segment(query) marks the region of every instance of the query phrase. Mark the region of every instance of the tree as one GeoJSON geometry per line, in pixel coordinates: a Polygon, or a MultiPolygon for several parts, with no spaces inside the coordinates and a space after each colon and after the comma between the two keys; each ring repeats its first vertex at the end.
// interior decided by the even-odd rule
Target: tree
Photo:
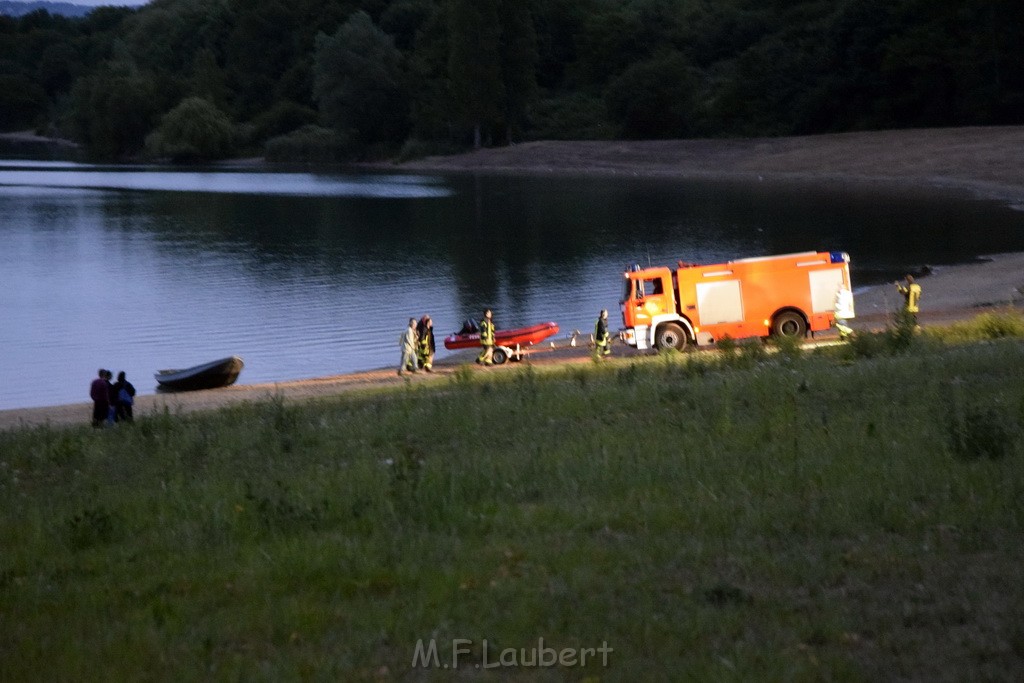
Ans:
{"type": "Polygon", "coordinates": [[[272,105],[276,87],[279,79],[298,59],[292,37],[297,18],[285,3],[276,0],[254,3],[239,0],[230,3],[235,12],[230,33],[225,46],[225,68],[234,86],[235,95],[234,108],[236,115],[243,120],[256,115],[272,105]]]}
{"type": "Polygon", "coordinates": [[[145,137],[151,130],[160,110],[160,96],[153,80],[136,69],[133,64],[122,61],[108,62],[88,77],[77,81],[72,93],[73,117],[78,129],[78,136],[92,155],[103,159],[118,160],[131,157],[142,150],[145,137]]]}
{"type": "Polygon", "coordinates": [[[502,76],[499,50],[500,30],[498,20],[498,0],[451,0],[449,22],[450,46],[448,70],[455,105],[463,121],[472,129],[474,150],[481,146],[483,126],[494,124],[504,110],[505,92],[502,76]]]}
{"type": "Polygon", "coordinates": [[[628,138],[675,138],[684,137],[693,133],[693,101],[698,82],[693,69],[679,52],[667,51],[652,58],[632,65],[610,82],[605,94],[605,98],[610,117],[619,124],[621,135],[628,138]]]}
{"type": "Polygon", "coordinates": [[[453,109],[450,82],[447,77],[449,52],[448,21],[443,8],[439,7],[424,20],[417,32],[413,50],[408,59],[408,67],[410,91],[410,117],[413,128],[412,135],[420,139],[441,140],[450,138],[455,125],[455,113],[453,109]]]}
{"type": "Polygon", "coordinates": [[[323,120],[340,134],[363,144],[400,143],[409,131],[409,97],[404,82],[401,57],[391,38],[374,25],[368,13],[355,12],[332,37],[321,33],[317,36],[314,63],[314,96],[319,105],[323,120]]]}
{"type": "Polygon", "coordinates": [[[38,85],[25,76],[20,75],[0,75],[0,131],[29,127],[35,124],[41,113],[45,111],[47,101],[46,92],[38,85]]]}
{"type": "Polygon", "coordinates": [[[223,107],[228,101],[228,89],[224,72],[218,64],[215,53],[210,48],[203,48],[196,53],[192,62],[192,70],[189,87],[192,94],[205,99],[219,107],[223,107]]]}
{"type": "Polygon", "coordinates": [[[529,4],[523,0],[501,0],[499,7],[499,15],[501,23],[501,35],[500,48],[501,70],[505,96],[504,105],[504,116],[507,142],[511,143],[514,129],[519,127],[525,123],[527,106],[535,99],[537,91],[536,66],[538,61],[536,38],[529,4]]]}
{"type": "Polygon", "coordinates": [[[163,117],[159,126],[146,140],[147,151],[154,157],[170,157],[173,161],[200,161],[220,159],[229,155],[233,147],[234,129],[228,117],[209,101],[198,97],[190,97],[183,100],[163,117]]]}

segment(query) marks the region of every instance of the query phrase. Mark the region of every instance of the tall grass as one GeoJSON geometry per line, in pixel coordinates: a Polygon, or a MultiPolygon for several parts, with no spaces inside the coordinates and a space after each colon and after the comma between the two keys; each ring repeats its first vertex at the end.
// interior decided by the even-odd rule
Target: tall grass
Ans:
{"type": "Polygon", "coordinates": [[[447,680],[452,670],[413,668],[416,641],[435,638],[444,664],[458,639],[471,640],[460,677],[630,680],[1000,678],[1024,670],[1024,584],[1018,581],[1024,526],[1024,344],[1003,340],[980,346],[921,345],[906,353],[854,359],[843,351],[768,354],[743,347],[729,354],[678,354],[554,370],[525,366],[500,374],[458,373],[452,382],[294,405],[277,400],[198,415],[154,414],[117,430],[35,428],[0,434],[0,680],[447,680]],[[606,666],[478,670],[485,638],[494,662],[505,648],[529,648],[541,638],[555,648],[612,647],[606,666]]]}
{"type": "Polygon", "coordinates": [[[1024,338],[1024,313],[1015,309],[1006,309],[983,313],[969,320],[935,328],[928,328],[927,332],[930,337],[949,343],[967,343],[1006,338],[1024,338]]]}

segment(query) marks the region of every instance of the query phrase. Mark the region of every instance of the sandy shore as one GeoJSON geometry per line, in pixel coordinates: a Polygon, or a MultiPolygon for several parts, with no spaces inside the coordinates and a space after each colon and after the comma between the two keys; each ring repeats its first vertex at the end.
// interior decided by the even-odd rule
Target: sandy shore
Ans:
{"type": "MultiPolygon", "coordinates": [[[[937,267],[932,274],[918,280],[923,292],[920,318],[923,324],[948,322],[971,317],[985,310],[1012,307],[1024,308],[1024,252],[986,256],[980,263],[937,267]]],[[[892,311],[900,305],[901,298],[892,284],[870,288],[857,294],[855,303],[858,322],[863,326],[873,327],[879,321],[884,322],[892,311]]]]}
{"type": "MultiPolygon", "coordinates": [[[[579,174],[620,174],[690,178],[758,178],[839,183],[881,183],[891,187],[934,187],[977,194],[1024,206],[1024,126],[841,134],[794,138],[704,141],[572,142],[537,142],[449,157],[429,158],[396,166],[407,171],[477,171],[579,174]]],[[[415,383],[444,381],[461,365],[469,364],[475,371],[504,372],[508,366],[484,371],[472,365],[472,354],[458,354],[437,365],[434,374],[400,378],[390,369],[283,383],[235,386],[217,390],[138,397],[135,409],[137,417],[167,410],[174,414],[211,409],[236,403],[279,398],[288,401],[309,400],[355,390],[415,383]]],[[[923,289],[921,322],[925,325],[970,317],[985,309],[1024,304],[1024,253],[995,255],[980,263],[942,267],[920,281],[923,289]]],[[[88,424],[92,404],[80,404],[0,411],[0,429],[44,425],[88,424]]],[[[887,284],[856,293],[856,328],[879,328],[899,302],[894,286],[887,284]]],[[[533,355],[530,362],[586,362],[586,348],[568,348],[561,339],[562,347],[553,351],[549,346],[533,355]]],[[[619,355],[629,352],[618,346],[619,355]]]]}
{"type": "Polygon", "coordinates": [[[929,187],[963,191],[1024,206],[1024,126],[864,132],[797,137],[714,140],[629,141],[539,141],[445,157],[431,157],[397,165],[402,170],[443,171],[509,171],[557,174],[601,174],[691,178],[786,180],[837,183],[861,182],[896,187],[929,187]]]}
{"type": "MultiPolygon", "coordinates": [[[[474,372],[506,372],[513,364],[491,369],[478,368],[472,362],[473,352],[464,352],[438,362],[434,372],[398,377],[392,368],[316,379],[268,384],[238,385],[221,389],[186,393],[137,396],[135,409],[136,417],[167,411],[178,414],[211,409],[239,403],[275,399],[301,401],[337,395],[346,392],[391,386],[448,381],[457,368],[467,364],[474,372]]],[[[973,264],[942,267],[920,281],[923,291],[921,321],[924,325],[949,322],[971,317],[983,311],[1013,305],[1019,308],[1024,305],[1024,253],[993,255],[986,261],[973,264]]],[[[69,405],[0,411],[0,430],[48,424],[57,425],[87,424],[91,413],[91,402],[69,405]]],[[[901,301],[893,285],[882,285],[858,292],[855,301],[857,316],[854,327],[858,329],[880,329],[901,301]]],[[[590,362],[586,346],[569,347],[565,339],[559,338],[555,350],[548,346],[537,349],[527,361],[533,363],[590,362]]],[[[615,346],[615,354],[621,356],[638,353],[623,346],[615,346]]]]}

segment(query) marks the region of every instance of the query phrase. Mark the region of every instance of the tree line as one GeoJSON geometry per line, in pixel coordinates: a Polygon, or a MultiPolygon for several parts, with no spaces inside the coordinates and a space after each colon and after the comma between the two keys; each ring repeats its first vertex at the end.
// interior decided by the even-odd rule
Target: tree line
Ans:
{"type": "Polygon", "coordinates": [[[908,127],[1013,124],[1024,122],[1024,23],[1013,0],[639,0],[198,0],[155,0],[139,8],[101,7],[78,19],[37,11],[18,18],[0,16],[0,131],[34,129],[43,134],[75,140],[95,159],[166,158],[187,161],[251,154],[278,160],[330,161],[419,155],[533,139],[637,139],[787,135],[908,127]]]}

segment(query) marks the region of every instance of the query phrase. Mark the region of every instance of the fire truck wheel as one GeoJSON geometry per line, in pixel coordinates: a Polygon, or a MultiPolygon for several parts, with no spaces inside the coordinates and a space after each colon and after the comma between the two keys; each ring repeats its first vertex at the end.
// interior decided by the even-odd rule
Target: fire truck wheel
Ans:
{"type": "Polygon", "coordinates": [[[656,347],[660,349],[674,348],[681,351],[686,347],[688,339],[685,331],[678,325],[674,323],[666,323],[658,328],[655,339],[656,347]]]}
{"type": "Polygon", "coordinates": [[[790,337],[801,338],[805,336],[807,329],[806,323],[801,315],[795,312],[787,311],[776,316],[772,324],[772,335],[778,337],[790,337]]]}
{"type": "Polygon", "coordinates": [[[499,365],[505,363],[507,359],[507,355],[503,349],[499,348],[494,348],[492,355],[492,360],[494,364],[499,365]]]}

